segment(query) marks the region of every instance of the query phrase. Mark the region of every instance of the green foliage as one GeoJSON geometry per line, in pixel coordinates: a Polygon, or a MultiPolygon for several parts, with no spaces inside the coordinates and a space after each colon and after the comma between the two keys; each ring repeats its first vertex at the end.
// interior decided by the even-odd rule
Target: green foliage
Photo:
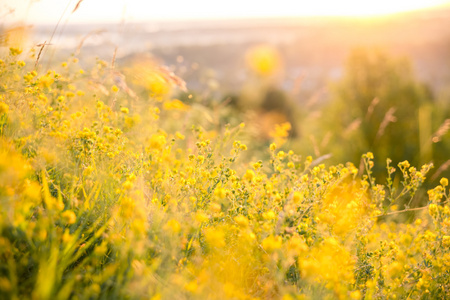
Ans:
{"type": "Polygon", "coordinates": [[[407,159],[414,164],[421,164],[433,161],[442,162],[449,150],[440,148],[432,140],[434,132],[443,124],[445,118],[442,114],[442,107],[433,103],[430,91],[414,77],[411,66],[406,59],[396,59],[379,50],[370,50],[360,49],[354,51],[349,57],[343,78],[332,87],[332,103],[324,112],[324,131],[333,133],[331,148],[335,153],[338,161],[343,159],[358,162],[362,153],[372,151],[377,159],[375,173],[382,177],[384,161],[389,157],[396,163],[407,159]]]}

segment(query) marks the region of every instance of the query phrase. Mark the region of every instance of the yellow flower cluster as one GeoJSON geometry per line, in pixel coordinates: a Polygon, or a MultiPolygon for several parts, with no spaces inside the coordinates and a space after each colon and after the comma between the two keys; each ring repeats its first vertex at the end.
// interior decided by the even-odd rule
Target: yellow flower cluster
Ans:
{"type": "MultiPolygon", "coordinates": [[[[211,110],[200,103],[190,106],[171,95],[177,77],[162,69],[134,77],[134,82],[126,77],[113,78],[106,62],[99,61],[91,71],[80,72],[75,58],[70,59],[57,70],[42,73],[31,69],[33,64],[17,61],[20,50],[13,49],[0,63],[0,295],[9,299],[89,299],[93,298],[166,299],[450,299],[450,217],[448,179],[442,178],[439,185],[429,191],[426,199],[418,191],[432,165],[415,169],[406,160],[396,167],[388,166],[389,176],[386,184],[379,184],[372,175],[373,153],[363,155],[364,172],[350,163],[327,166],[309,156],[305,158],[284,147],[291,125],[287,123],[278,125],[272,134],[275,142],[256,152],[250,135],[245,135],[245,124],[223,127],[214,122],[202,122],[211,110]],[[397,217],[408,212],[418,214],[406,223],[397,217]],[[425,204],[420,207],[410,208],[411,198],[425,204]],[[401,180],[393,180],[396,173],[401,180]]],[[[265,48],[254,53],[252,64],[261,75],[274,72],[278,63],[275,54],[265,48]]]]}

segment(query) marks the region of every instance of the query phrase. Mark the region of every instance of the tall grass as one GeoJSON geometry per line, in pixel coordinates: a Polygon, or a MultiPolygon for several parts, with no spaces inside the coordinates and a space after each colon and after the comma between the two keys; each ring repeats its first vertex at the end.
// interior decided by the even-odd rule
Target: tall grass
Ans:
{"type": "MultiPolygon", "coordinates": [[[[77,59],[84,41],[90,34],[81,41],[76,53],[56,67],[44,71],[41,61],[59,26],[59,22],[49,40],[26,52],[15,46],[1,52],[0,67],[0,299],[375,299],[444,299],[450,297],[450,217],[448,181],[445,177],[426,196],[418,192],[433,164],[413,168],[407,160],[395,165],[388,159],[383,182],[376,179],[373,152],[362,155],[360,169],[349,162],[326,166],[324,162],[332,156],[320,152],[331,140],[331,130],[322,138],[309,134],[317,158],[303,157],[289,148],[289,133],[296,129],[281,114],[269,113],[250,118],[260,125],[242,123],[242,115],[227,111],[229,100],[211,108],[190,95],[182,79],[153,61],[142,61],[123,69],[115,65],[116,49],[111,63],[98,59],[90,69],[82,69],[77,59]],[[414,219],[404,224],[399,216],[414,212],[414,219]],[[266,129],[259,135],[252,132],[258,126],[266,129]],[[187,100],[175,98],[181,92],[187,100]],[[261,135],[266,140],[261,150],[261,135]]],[[[258,47],[247,58],[250,68],[265,82],[280,68],[280,59],[272,48],[258,47]]],[[[343,135],[350,139],[373,114],[381,101],[374,97],[362,116],[347,124],[343,135]]],[[[394,107],[385,112],[374,137],[379,140],[394,120],[394,107]]],[[[449,128],[447,119],[432,136],[434,144],[445,135],[449,128]]],[[[440,166],[433,176],[436,181],[449,163],[440,166]]],[[[72,14],[81,6],[81,0],[76,3],[72,14]]]]}
{"type": "Polygon", "coordinates": [[[288,123],[275,127],[271,133],[273,141],[266,149],[268,159],[243,154],[254,151],[244,123],[237,126],[200,126],[202,113],[212,113],[200,104],[190,105],[173,97],[173,92],[182,87],[181,80],[158,66],[149,66],[145,72],[132,77],[139,69],[130,68],[125,74],[100,59],[91,70],[82,70],[73,56],[54,70],[39,72],[33,68],[36,52],[24,53],[12,47],[0,62],[0,158],[0,296],[9,299],[86,299],[90,298],[163,299],[331,299],[444,298],[449,296],[449,258],[450,234],[448,180],[442,177],[439,185],[428,192],[427,205],[416,208],[399,206],[411,202],[432,166],[427,164],[418,169],[405,161],[396,166],[388,165],[385,184],[374,179],[372,152],[363,156],[363,173],[350,163],[327,166],[311,157],[304,158],[283,146],[290,128],[288,123]],[[408,224],[396,223],[396,216],[411,210],[418,211],[415,220],[408,224]],[[393,182],[394,173],[400,173],[401,183],[393,182]]]}

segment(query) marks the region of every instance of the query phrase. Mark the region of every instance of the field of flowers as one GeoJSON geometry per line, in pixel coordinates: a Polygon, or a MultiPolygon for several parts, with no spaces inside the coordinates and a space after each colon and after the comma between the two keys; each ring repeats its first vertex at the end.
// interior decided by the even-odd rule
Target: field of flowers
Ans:
{"type": "Polygon", "coordinates": [[[370,152],[363,156],[364,171],[350,163],[327,166],[319,158],[303,157],[285,147],[290,124],[284,123],[273,128],[270,141],[263,150],[251,148],[254,144],[246,124],[222,125],[204,119],[221,119],[221,110],[214,110],[188,97],[186,102],[175,98],[176,92],[184,89],[183,81],[160,66],[148,65],[119,70],[111,63],[99,60],[90,70],[82,70],[75,55],[50,71],[34,66],[40,53],[11,48],[0,59],[0,299],[397,299],[450,299],[450,216],[448,180],[443,177],[437,186],[425,193],[420,188],[432,165],[414,167],[406,160],[397,165],[387,160],[386,181],[380,182],[373,176],[374,158],[370,152]],[[423,199],[424,206],[414,207],[410,203],[419,196],[423,199]]]}

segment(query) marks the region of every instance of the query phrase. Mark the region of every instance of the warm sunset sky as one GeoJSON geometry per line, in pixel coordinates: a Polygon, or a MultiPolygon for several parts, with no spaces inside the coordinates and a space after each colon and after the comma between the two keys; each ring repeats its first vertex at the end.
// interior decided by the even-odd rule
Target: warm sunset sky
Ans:
{"type": "MultiPolygon", "coordinates": [[[[379,15],[424,8],[450,3],[450,0],[322,0],[228,0],[224,1],[202,0],[162,0],[158,1],[150,0],[82,0],[78,10],[68,19],[72,22],[111,22],[120,21],[124,15],[127,21],[140,21],[151,20],[228,18],[286,16],[322,16],[326,15],[339,16],[356,16],[379,15]]],[[[0,17],[8,22],[23,21],[30,23],[55,23],[66,10],[66,17],[70,15],[79,0],[2,0],[0,4],[0,17]],[[10,9],[14,9],[14,13],[6,14],[10,9]]]]}

